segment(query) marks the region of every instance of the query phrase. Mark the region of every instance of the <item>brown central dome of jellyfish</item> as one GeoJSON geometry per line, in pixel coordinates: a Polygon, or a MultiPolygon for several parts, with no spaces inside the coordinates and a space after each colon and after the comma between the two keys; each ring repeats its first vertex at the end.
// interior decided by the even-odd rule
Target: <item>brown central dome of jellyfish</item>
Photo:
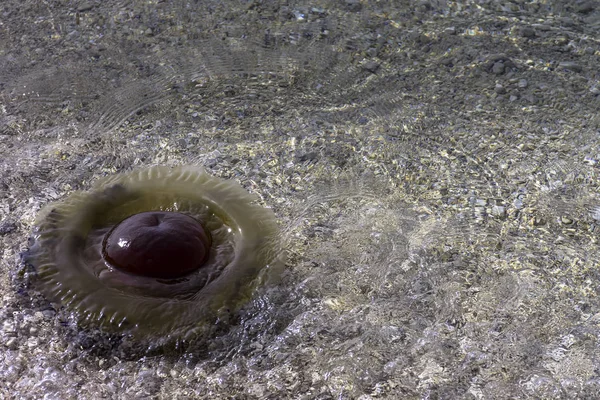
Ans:
{"type": "Polygon", "coordinates": [[[174,212],[152,211],[139,213],[123,220],[106,235],[103,242],[103,255],[106,261],[113,267],[135,275],[166,279],[171,279],[183,276],[202,267],[208,256],[211,239],[200,223],[195,219],[184,214],[174,212]]]}

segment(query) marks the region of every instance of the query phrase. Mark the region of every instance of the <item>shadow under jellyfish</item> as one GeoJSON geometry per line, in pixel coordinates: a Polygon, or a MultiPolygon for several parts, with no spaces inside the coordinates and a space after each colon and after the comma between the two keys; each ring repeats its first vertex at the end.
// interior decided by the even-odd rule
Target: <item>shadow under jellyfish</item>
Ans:
{"type": "Polygon", "coordinates": [[[212,177],[201,167],[188,166],[174,167],[155,166],[150,168],[112,176],[99,180],[89,191],[73,193],[62,201],[47,206],[40,214],[36,223],[35,242],[27,257],[36,268],[43,293],[80,314],[84,320],[97,321],[100,325],[139,335],[165,339],[188,340],[202,332],[223,313],[236,309],[250,298],[255,287],[282,269],[284,259],[279,240],[279,232],[273,212],[257,204],[257,197],[248,193],[237,183],[212,177]]]}

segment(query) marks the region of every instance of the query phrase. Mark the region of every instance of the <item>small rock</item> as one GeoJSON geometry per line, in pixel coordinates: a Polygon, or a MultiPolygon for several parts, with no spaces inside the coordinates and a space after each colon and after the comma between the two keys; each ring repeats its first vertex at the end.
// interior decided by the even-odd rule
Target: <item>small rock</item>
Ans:
{"type": "Polygon", "coordinates": [[[566,225],[570,225],[573,224],[574,221],[570,218],[565,216],[561,216],[560,220],[562,224],[566,225]]]}
{"type": "Polygon", "coordinates": [[[520,79],[517,84],[518,87],[521,88],[526,88],[528,85],[528,81],[525,79],[520,79]]]}
{"type": "Polygon", "coordinates": [[[590,92],[594,95],[600,95],[600,87],[599,87],[595,85],[590,88],[590,92]]]}
{"type": "Polygon", "coordinates": [[[431,39],[428,36],[416,31],[409,33],[408,39],[413,41],[417,44],[421,45],[425,45],[431,43],[431,39]]]}
{"type": "Polygon", "coordinates": [[[568,27],[572,27],[576,25],[576,24],[573,18],[564,16],[566,17],[562,17],[558,18],[558,20],[561,24],[563,26],[568,27]]]}
{"type": "Polygon", "coordinates": [[[363,64],[363,68],[368,71],[372,73],[376,73],[380,66],[380,64],[374,61],[367,61],[367,62],[363,64]]]}
{"type": "Polygon", "coordinates": [[[546,32],[551,30],[551,26],[547,24],[532,24],[531,26],[535,29],[541,31],[546,32]]]}
{"type": "Polygon", "coordinates": [[[36,337],[29,337],[26,343],[26,344],[29,349],[33,349],[39,346],[39,339],[36,337]]]}
{"type": "Polygon", "coordinates": [[[564,46],[568,44],[570,39],[568,37],[562,36],[558,36],[554,41],[555,44],[559,46],[564,46]]]}
{"type": "Polygon", "coordinates": [[[11,222],[5,221],[0,223],[0,235],[5,235],[10,233],[17,229],[17,225],[11,222]]]}
{"type": "Polygon", "coordinates": [[[6,347],[12,350],[16,350],[18,346],[18,339],[15,337],[9,337],[5,343],[6,347]]]}
{"type": "Polygon", "coordinates": [[[517,12],[519,9],[518,5],[517,4],[507,3],[500,6],[500,7],[503,12],[509,12],[509,13],[513,12],[517,12]]]}
{"type": "Polygon", "coordinates": [[[361,0],[347,0],[345,1],[347,9],[352,12],[357,12],[362,10],[362,5],[360,1],[361,0]]]}
{"type": "Polygon", "coordinates": [[[487,200],[485,199],[472,198],[471,201],[476,207],[485,207],[487,204],[487,200]]]}
{"type": "Polygon", "coordinates": [[[533,94],[528,94],[522,97],[530,103],[533,104],[537,104],[539,101],[539,99],[533,94]]]}
{"type": "Polygon", "coordinates": [[[3,323],[2,329],[3,333],[7,336],[12,336],[16,335],[16,326],[14,322],[7,320],[6,319],[3,323]]]}
{"type": "Polygon", "coordinates": [[[592,166],[597,164],[597,160],[595,158],[588,156],[587,155],[584,159],[584,162],[587,164],[592,166]]]}
{"type": "Polygon", "coordinates": [[[303,21],[306,19],[306,15],[302,12],[298,10],[294,10],[293,13],[294,16],[297,21],[303,21]]]}
{"type": "Polygon", "coordinates": [[[531,225],[536,226],[542,226],[546,224],[546,220],[539,216],[534,216],[530,221],[531,225]]]}
{"type": "Polygon", "coordinates": [[[536,37],[536,33],[534,29],[532,27],[526,26],[525,27],[521,27],[520,32],[519,32],[522,37],[528,38],[532,38],[536,37]]]}
{"type": "Polygon", "coordinates": [[[309,161],[313,161],[319,159],[319,154],[316,152],[310,152],[298,156],[298,160],[301,162],[309,161]]]}
{"type": "Polygon", "coordinates": [[[575,72],[582,72],[584,68],[580,65],[574,62],[570,61],[564,61],[559,63],[559,67],[563,69],[569,70],[575,72]]]}
{"type": "Polygon", "coordinates": [[[79,6],[77,9],[78,12],[83,12],[91,10],[93,7],[94,9],[94,4],[87,2],[85,2],[80,5],[79,6]]]}
{"type": "Polygon", "coordinates": [[[518,149],[522,151],[531,151],[535,149],[535,145],[533,143],[527,142],[529,143],[523,143],[517,146],[518,149]]]}
{"type": "Polygon", "coordinates": [[[491,72],[497,75],[504,73],[505,67],[505,66],[503,62],[495,62],[492,67],[491,70],[491,72]]]}
{"type": "Polygon", "coordinates": [[[506,88],[505,88],[500,84],[496,84],[494,89],[497,94],[505,94],[506,92],[506,88]]]}
{"type": "Polygon", "coordinates": [[[497,206],[493,206],[491,210],[491,214],[495,217],[502,219],[506,218],[506,209],[504,206],[500,206],[496,205],[497,206]]]}
{"type": "Polygon", "coordinates": [[[576,9],[577,12],[583,14],[588,14],[592,12],[595,8],[596,6],[594,1],[586,1],[581,4],[580,3],[576,9]]]}
{"type": "Polygon", "coordinates": [[[378,54],[378,49],[375,47],[370,47],[366,52],[366,54],[370,57],[376,57],[378,54]]]}
{"type": "Polygon", "coordinates": [[[444,33],[448,35],[455,35],[456,33],[456,28],[454,27],[449,27],[444,29],[444,33]]]}
{"type": "Polygon", "coordinates": [[[600,221],[600,208],[598,205],[591,210],[591,214],[592,218],[596,221],[600,221]]]}
{"type": "Polygon", "coordinates": [[[452,67],[454,64],[454,58],[452,57],[445,57],[440,60],[440,64],[445,66],[452,67]]]}
{"type": "Polygon", "coordinates": [[[520,198],[518,198],[513,201],[513,203],[514,207],[518,210],[522,209],[524,205],[522,199],[520,198]]]}
{"type": "Polygon", "coordinates": [[[509,57],[504,54],[495,54],[488,57],[485,65],[485,69],[489,72],[499,75],[509,71],[508,70],[517,67],[514,63],[509,57]]]}

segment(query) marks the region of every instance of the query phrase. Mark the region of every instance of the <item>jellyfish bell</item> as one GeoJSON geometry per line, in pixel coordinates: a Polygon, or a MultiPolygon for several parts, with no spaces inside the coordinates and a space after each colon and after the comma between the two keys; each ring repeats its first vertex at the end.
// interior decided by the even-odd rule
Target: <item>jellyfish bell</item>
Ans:
{"type": "Polygon", "coordinates": [[[199,334],[226,310],[235,310],[245,303],[259,284],[278,275],[284,265],[284,254],[280,247],[278,226],[272,211],[257,204],[257,197],[248,193],[237,183],[212,177],[202,167],[188,166],[174,167],[155,166],[150,168],[112,176],[99,180],[88,192],[74,192],[63,200],[48,206],[41,212],[36,223],[35,242],[29,253],[29,262],[36,268],[41,291],[80,315],[82,320],[94,322],[104,327],[156,339],[188,340],[199,334]]]}
{"type": "Polygon", "coordinates": [[[209,253],[210,237],[199,222],[193,218],[181,213],[158,211],[147,211],[130,216],[113,227],[104,237],[102,253],[105,260],[112,266],[132,274],[165,279],[178,278],[202,267],[209,253]]]}

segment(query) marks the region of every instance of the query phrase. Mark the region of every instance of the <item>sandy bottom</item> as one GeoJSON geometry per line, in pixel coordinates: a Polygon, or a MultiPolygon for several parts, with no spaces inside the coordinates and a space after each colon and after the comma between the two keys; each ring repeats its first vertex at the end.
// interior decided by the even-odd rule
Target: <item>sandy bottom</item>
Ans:
{"type": "Polygon", "coordinates": [[[133,1],[78,2],[3,0],[0,14],[0,398],[39,399],[157,398],[240,399],[424,399],[595,398],[600,390],[600,259],[598,252],[600,213],[599,163],[600,159],[600,6],[594,1],[380,1],[249,2],[133,1]],[[279,279],[259,288],[247,304],[215,323],[213,333],[176,350],[78,321],[78,314],[45,299],[35,287],[35,272],[23,260],[39,209],[108,175],[142,166],[200,164],[217,177],[235,180],[276,213],[288,257],[285,270],[279,279]]]}

